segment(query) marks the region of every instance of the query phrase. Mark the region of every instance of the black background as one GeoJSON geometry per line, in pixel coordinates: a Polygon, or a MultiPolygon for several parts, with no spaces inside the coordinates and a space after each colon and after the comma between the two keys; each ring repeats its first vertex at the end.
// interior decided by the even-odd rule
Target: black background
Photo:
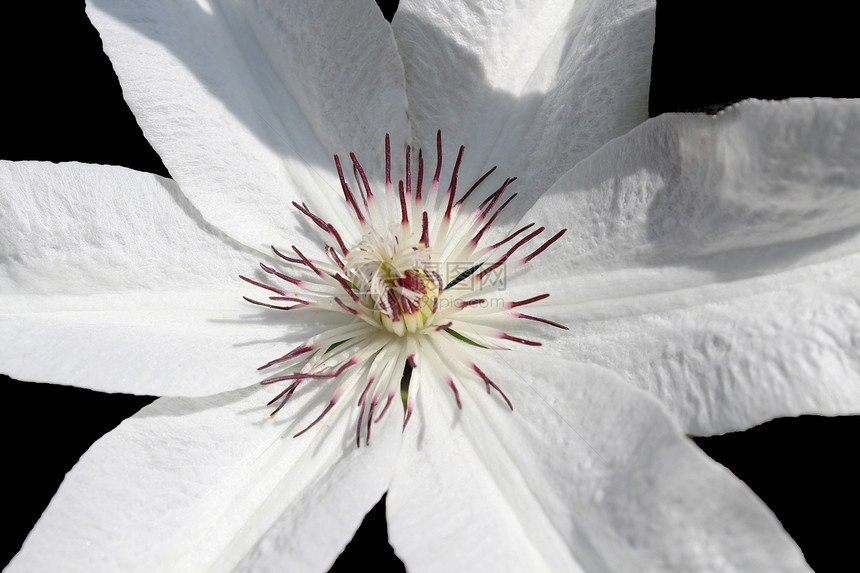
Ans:
{"type": "MultiPolygon", "coordinates": [[[[720,2],[665,0],[658,3],[658,20],[649,111],[652,116],[669,111],[715,111],[728,104],[749,97],[778,99],[793,96],[857,97],[860,93],[855,75],[857,50],[848,13],[841,3],[774,1],[720,2]]],[[[3,8],[0,18],[0,68],[3,80],[0,90],[0,159],[74,161],[122,165],[167,176],[166,169],[145,141],[124,101],[98,36],[84,15],[82,1],[16,3],[16,8],[3,8]]],[[[855,562],[860,500],[857,489],[856,449],[860,430],[860,417],[826,418],[807,416],[776,420],[744,432],[696,440],[697,444],[748,484],[776,514],[816,571],[842,571],[855,562]]],[[[2,445],[3,449],[3,539],[0,563],[5,564],[14,555],[67,472],[93,441],[149,402],[152,398],[105,394],[69,387],[22,383],[3,377],[2,445]]],[[[332,571],[345,571],[366,560],[376,571],[403,570],[387,543],[382,503],[372,511],[332,571]]]]}

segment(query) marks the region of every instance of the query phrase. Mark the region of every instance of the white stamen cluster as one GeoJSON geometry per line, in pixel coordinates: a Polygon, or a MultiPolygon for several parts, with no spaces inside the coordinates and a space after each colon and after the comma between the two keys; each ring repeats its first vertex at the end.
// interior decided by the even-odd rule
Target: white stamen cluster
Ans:
{"type": "Polygon", "coordinates": [[[322,231],[325,260],[311,260],[293,245],[293,257],[272,246],[275,256],[291,270],[286,272],[261,263],[262,271],[280,281],[279,287],[242,276],[243,280],[271,292],[267,303],[244,297],[253,304],[282,311],[325,313],[330,320],[315,320],[330,326],[279,358],[261,366],[260,370],[277,368],[280,372],[265,379],[262,384],[284,383],[288,385],[269,404],[279,403],[272,415],[282,408],[302,382],[325,379],[334,381],[336,387],[322,414],[295,437],[313,427],[348,394],[355,395],[359,409],[355,445],[361,445],[362,430],[369,445],[372,423],[379,421],[401,390],[405,405],[404,428],[412,415],[421,383],[444,383],[450,387],[458,407],[462,407],[456,383],[483,383],[488,393],[494,388],[512,410],[512,403],[469,356],[487,349],[505,349],[504,340],[532,346],[540,343],[515,337],[497,328],[501,319],[530,319],[563,329],[559,324],[514,310],[547,297],[548,293],[520,301],[488,301],[485,294],[494,289],[492,278],[504,264],[511,271],[524,265],[563,235],[561,230],[525,256],[512,257],[545,230],[528,224],[493,244],[480,246],[489,228],[515,195],[499,204],[513,177],[467,212],[467,200],[495,167],[482,176],[467,192],[457,199],[457,175],[464,150],[461,146],[446,193],[438,192],[441,167],[441,133],[437,133],[437,156],[435,174],[426,192],[423,188],[423,157],[419,151],[417,178],[413,189],[411,148],[406,147],[406,177],[395,190],[391,180],[389,139],[386,135],[386,180],[384,197],[375,196],[355,155],[350,153],[357,193],[346,183],[339,156],[334,157],[346,203],[360,230],[357,236],[346,236],[303,204],[292,204],[322,231]]]}

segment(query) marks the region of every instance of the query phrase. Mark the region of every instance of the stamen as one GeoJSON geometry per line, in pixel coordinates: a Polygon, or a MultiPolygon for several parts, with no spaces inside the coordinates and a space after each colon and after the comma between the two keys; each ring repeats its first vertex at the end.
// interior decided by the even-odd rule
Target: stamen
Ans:
{"type": "Polygon", "coordinates": [[[260,267],[266,272],[284,280],[300,287],[304,285],[304,281],[291,277],[280,272],[260,262],[260,267]]]}
{"type": "Polygon", "coordinates": [[[360,410],[357,422],[356,433],[356,447],[360,449],[362,420],[364,415],[365,406],[364,406],[366,397],[369,390],[375,379],[371,377],[360,396],[357,406],[360,406],[360,410]]]}
{"type": "Polygon", "coordinates": [[[463,155],[464,151],[464,146],[461,146],[458,153],[451,179],[447,193],[448,201],[444,216],[445,221],[450,220],[452,207],[457,185],[458,173],[463,155]]]}
{"type": "Polygon", "coordinates": [[[262,366],[258,367],[257,371],[265,369],[273,365],[284,362],[318,348],[317,346],[302,344],[281,357],[271,361],[262,366]]]}
{"type": "Polygon", "coordinates": [[[422,233],[420,241],[426,248],[430,247],[429,237],[428,230],[428,215],[426,211],[422,212],[422,233]]]}
{"type": "MultiPolygon", "coordinates": [[[[268,292],[265,302],[244,297],[249,303],[272,310],[309,309],[297,314],[319,329],[304,342],[258,368],[271,374],[259,383],[269,385],[283,382],[286,387],[267,403],[276,406],[269,416],[281,411],[301,384],[326,384],[324,380],[336,380],[339,384],[319,416],[293,436],[298,437],[319,424],[347,391],[361,390],[356,403],[356,446],[369,445],[373,425],[384,418],[396,396],[402,396],[404,431],[412,416],[421,383],[446,383],[452,390],[458,409],[463,409],[458,384],[483,383],[489,394],[495,389],[511,410],[512,402],[470,358],[489,349],[506,349],[503,340],[536,347],[542,343],[520,338],[492,326],[498,321],[529,320],[565,330],[565,326],[547,319],[512,310],[547,298],[547,294],[496,305],[478,293],[485,278],[545,230],[531,222],[494,244],[480,247],[488,231],[517,194],[501,200],[516,178],[509,177],[480,201],[471,197],[497,170],[495,166],[483,173],[460,198],[456,194],[465,147],[460,146],[444,199],[438,194],[443,159],[441,131],[436,133],[436,167],[425,202],[423,185],[424,163],[422,150],[417,150],[417,174],[413,183],[412,146],[405,146],[405,177],[393,188],[390,137],[385,137],[385,200],[377,202],[366,173],[353,151],[349,155],[356,192],[345,179],[339,155],[333,156],[346,208],[356,226],[349,225],[345,240],[335,226],[316,214],[304,203],[292,205],[320,229],[325,258],[311,260],[295,245],[292,256],[272,246],[277,262],[275,266],[259,263],[264,272],[292,285],[285,289],[241,275],[243,281],[268,292]],[[439,270],[453,263],[466,269],[445,286],[439,270]],[[446,292],[474,276],[480,281],[464,289],[463,299],[446,292]],[[463,215],[460,207],[470,200],[479,205],[463,215]],[[502,245],[509,245],[503,255],[495,254],[502,245]],[[284,265],[300,265],[282,272],[284,265]]],[[[549,248],[564,234],[564,229],[515,262],[523,266],[549,248]]]]}
{"type": "Polygon", "coordinates": [[[354,288],[347,282],[345,278],[338,273],[334,275],[335,280],[337,280],[340,284],[345,292],[350,295],[354,302],[359,303],[359,298],[355,292],[354,288]]]}
{"type": "MultiPolygon", "coordinates": [[[[476,181],[463,196],[456,203],[457,206],[461,205],[482,182],[497,169],[497,166],[493,166],[476,181]]],[[[512,180],[509,180],[505,182],[507,182],[512,180]]]]}
{"type": "Polygon", "coordinates": [[[423,169],[423,159],[422,152],[419,148],[418,157],[418,176],[416,186],[416,201],[420,204],[422,200],[422,191],[423,169]]]}
{"type": "Polygon", "coordinates": [[[298,380],[286,388],[286,389],[281,392],[273,399],[268,402],[267,406],[271,405],[276,401],[283,396],[283,398],[277,408],[271,412],[266,416],[272,417],[287,403],[302,380],[298,380]]]}
{"type": "Polygon", "coordinates": [[[338,297],[334,297],[334,302],[336,303],[342,308],[348,312],[357,316],[361,314],[359,311],[353,308],[348,306],[341,301],[338,297]]]}
{"type": "Polygon", "coordinates": [[[281,295],[288,295],[287,292],[272,286],[254,280],[241,275],[239,275],[239,278],[249,283],[259,287],[263,288],[281,295]]]}
{"type": "Polygon", "coordinates": [[[407,210],[407,206],[403,183],[404,182],[400,181],[399,186],[399,195],[401,211],[401,224],[408,224],[409,220],[407,210]]]}
{"type": "Polygon", "coordinates": [[[514,232],[507,237],[501,241],[484,249],[485,253],[491,251],[508,242],[514,238],[534,225],[534,223],[531,223],[514,232]]]}
{"type": "Polygon", "coordinates": [[[340,398],[340,392],[336,392],[336,393],[331,399],[327,407],[323,411],[312,423],[302,430],[292,436],[295,438],[300,436],[306,432],[323,419],[327,413],[331,410],[340,398]]]}
{"type": "Polygon", "coordinates": [[[540,227],[540,228],[526,236],[518,242],[504,255],[495,263],[481,272],[478,276],[478,280],[482,280],[486,275],[505,263],[510,256],[520,247],[542,232],[544,231],[544,227],[540,227]]]}
{"type": "Polygon", "coordinates": [[[482,379],[485,383],[488,395],[491,393],[491,387],[497,391],[502,397],[505,401],[510,409],[513,411],[513,406],[511,402],[502,390],[475,364],[472,364],[472,368],[482,379]]]}
{"type": "Polygon", "coordinates": [[[438,186],[440,178],[442,161],[442,149],[441,134],[441,130],[437,130],[437,153],[436,168],[433,180],[433,187],[438,186]]]}
{"type": "Polygon", "coordinates": [[[456,402],[458,409],[462,410],[462,406],[459,395],[458,389],[454,383],[453,379],[449,378],[447,382],[448,385],[452,390],[454,394],[456,402]]]}
{"type": "Polygon", "coordinates": [[[335,239],[345,257],[349,252],[342,239],[335,227],[311,212],[306,205],[300,205],[293,200],[292,205],[309,218],[323,230],[327,232],[331,237],[335,239]]]}
{"type": "Polygon", "coordinates": [[[300,304],[289,306],[280,306],[262,302],[251,299],[247,296],[243,296],[243,299],[250,303],[261,306],[276,310],[291,310],[299,306],[303,306],[300,304]]]}
{"type": "Polygon", "coordinates": [[[455,306],[460,309],[465,308],[472,306],[484,304],[487,302],[486,299],[481,298],[479,299],[475,299],[464,301],[456,301],[455,306]]]}
{"type": "Polygon", "coordinates": [[[521,338],[515,337],[504,333],[500,335],[501,339],[507,340],[519,343],[524,345],[535,346],[541,346],[542,343],[521,338]]]}
{"type": "Polygon", "coordinates": [[[536,321],[555,327],[565,330],[569,330],[569,328],[561,324],[542,318],[524,314],[520,313],[513,313],[514,317],[536,321]]]}
{"type": "Polygon", "coordinates": [[[538,295],[525,300],[508,303],[508,308],[514,308],[520,306],[526,305],[548,298],[550,295],[547,293],[543,293],[545,294],[538,295]]]}
{"type": "Polygon", "coordinates": [[[373,197],[372,191],[367,179],[366,175],[363,169],[354,152],[350,152],[350,158],[353,164],[354,168],[359,174],[361,180],[363,184],[363,188],[367,195],[368,200],[373,197]]]}
{"type": "Polygon", "coordinates": [[[339,179],[340,180],[343,192],[348,204],[352,207],[360,223],[367,224],[364,217],[355,201],[354,197],[344,177],[339,157],[334,154],[334,158],[339,179]]]}
{"type": "Polygon", "coordinates": [[[407,145],[406,148],[406,193],[411,195],[411,146],[407,145]]]}
{"type": "Polygon", "coordinates": [[[275,246],[271,245],[270,247],[277,256],[282,259],[288,262],[298,264],[302,264],[302,259],[296,259],[287,256],[277,249],[275,246]]]}
{"type": "Polygon", "coordinates": [[[544,244],[529,255],[522,259],[521,264],[525,264],[535,257],[541,253],[547,248],[561,237],[566,231],[566,229],[563,229],[560,231],[547,241],[544,244]]]}
{"type": "Polygon", "coordinates": [[[393,391],[388,394],[386,402],[383,409],[374,421],[374,423],[378,423],[380,421],[387,411],[392,402],[395,395],[393,391]]]}
{"type": "Polygon", "coordinates": [[[298,262],[306,266],[316,274],[321,277],[325,275],[306,257],[301,252],[297,247],[293,246],[292,249],[299,255],[300,259],[298,262]]]}
{"type": "Polygon", "coordinates": [[[385,182],[386,190],[389,190],[391,187],[391,164],[390,143],[390,139],[389,134],[386,133],[385,140],[385,182]]]}

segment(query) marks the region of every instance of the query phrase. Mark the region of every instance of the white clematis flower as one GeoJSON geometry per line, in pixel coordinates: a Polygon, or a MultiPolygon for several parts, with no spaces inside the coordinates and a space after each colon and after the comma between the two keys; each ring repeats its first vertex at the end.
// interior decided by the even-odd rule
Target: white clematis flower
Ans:
{"type": "MultiPolygon", "coordinates": [[[[672,116],[644,122],[654,11],[649,2],[558,4],[526,16],[513,6],[402,6],[392,31],[373,7],[355,1],[330,14],[301,4],[205,2],[179,4],[98,2],[89,9],[140,123],[174,180],[119,168],[78,164],[2,163],[2,371],[19,378],[165,396],[97,442],[68,477],[9,570],[132,570],[326,570],[365,514],[386,489],[391,543],[410,570],[805,570],[802,556],[764,506],[744,487],[692,446],[664,410],[668,406],[688,431],[717,432],[799,412],[836,413],[858,410],[856,340],[857,203],[859,110],[855,104],[820,101],[742,105],[716,118],[672,116]],[[375,425],[370,446],[355,447],[363,384],[345,386],[350,395],[299,438],[353,373],[307,381],[273,419],[265,417],[283,387],[254,385],[254,369],[326,330],[288,312],[252,309],[240,298],[256,288],[235,278],[250,273],[271,243],[314,249],[319,223],[296,217],[292,201],[349,235],[348,251],[370,239],[344,202],[330,155],[356,150],[371,182],[360,188],[384,189],[382,138],[389,131],[398,153],[409,143],[432,151],[440,125],[449,145],[468,145],[458,177],[468,186],[496,162],[522,192],[496,221],[499,242],[518,229],[519,215],[566,234],[508,282],[504,299],[519,302],[549,291],[540,315],[572,328],[556,337],[548,324],[514,319],[519,330],[532,323],[545,346],[528,351],[479,349],[452,338],[453,351],[487,363],[479,368],[511,401],[487,395],[483,377],[458,378],[456,401],[444,372],[428,372],[410,392],[415,414],[407,428],[400,399],[375,425]]],[[[342,321],[384,338],[382,369],[401,369],[407,360],[389,341],[422,335],[424,327],[446,325],[434,311],[397,331],[387,297],[392,279],[367,282],[365,305],[341,301],[376,325],[344,309],[342,321]]],[[[412,249],[398,279],[417,267],[422,297],[445,293],[412,249]]],[[[454,370],[464,359],[437,353],[427,363],[454,370]]],[[[349,295],[354,279],[323,286],[349,295]]]]}

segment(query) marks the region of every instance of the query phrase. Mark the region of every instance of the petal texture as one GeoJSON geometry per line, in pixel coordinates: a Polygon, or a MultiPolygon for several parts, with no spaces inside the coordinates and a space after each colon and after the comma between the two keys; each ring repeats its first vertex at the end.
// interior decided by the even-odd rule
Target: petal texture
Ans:
{"type": "Polygon", "coordinates": [[[416,142],[427,151],[434,148],[432,138],[439,127],[445,132],[450,157],[462,142],[468,149],[462,178],[468,182],[496,163],[504,173],[518,176],[530,198],[512,209],[524,209],[570,167],[614,137],[623,134],[646,119],[654,27],[655,2],[638,0],[517,2],[500,0],[473,2],[401,2],[392,24],[406,69],[408,97],[416,142]]]}
{"type": "Polygon", "coordinates": [[[354,396],[349,396],[318,426],[296,439],[290,437],[313,419],[328,396],[323,392],[296,394],[295,401],[273,418],[265,418],[265,404],[275,389],[247,389],[205,398],[163,398],[151,404],[94,444],[70,473],[7,571],[116,571],[208,572],[225,571],[325,571],[350,539],[364,515],[382,495],[389,482],[400,436],[398,416],[390,416],[375,432],[371,447],[355,449],[352,422],[354,396]]]}
{"type": "Polygon", "coordinates": [[[157,395],[190,395],[213,394],[255,383],[254,369],[283,352],[300,326],[291,326],[281,317],[265,316],[241,298],[254,288],[238,279],[238,274],[254,272],[260,256],[240,247],[201,222],[171,180],[118,167],[32,162],[0,162],[0,341],[0,371],[23,380],[77,385],[100,390],[157,395]]]}
{"type": "Polygon", "coordinates": [[[799,551],[764,505],[726,470],[709,459],[686,439],[655,400],[604,369],[511,351],[487,363],[487,373],[506,391],[515,406],[512,413],[498,397],[488,397],[482,388],[461,385],[462,410],[458,410],[443,385],[423,384],[414,426],[407,428],[399,464],[387,498],[390,542],[411,571],[699,571],[808,570],[799,551]]]}
{"type": "Polygon", "coordinates": [[[337,212],[328,210],[328,199],[336,200],[340,193],[331,154],[355,150],[369,167],[382,166],[382,140],[387,131],[399,143],[408,137],[403,71],[390,27],[372,1],[357,1],[335,6],[329,3],[211,0],[184,2],[95,0],[88,4],[88,14],[98,30],[122,85],[124,96],[147,138],[182,189],[208,221],[254,248],[263,248],[284,236],[286,224],[297,234],[291,201],[307,201],[339,223],[337,212]]]}
{"type": "Polygon", "coordinates": [[[680,419],[689,433],[706,434],[743,429],[774,417],[806,413],[837,414],[860,412],[860,281],[860,103],[800,100],[777,103],[746,102],[714,118],[698,115],[676,115],[657,118],[601,149],[562,178],[531,215],[569,227],[566,246],[573,255],[536,269],[529,281],[542,283],[552,296],[554,317],[572,328],[550,351],[611,367],[626,374],[628,380],[656,394],[680,419]]]}

